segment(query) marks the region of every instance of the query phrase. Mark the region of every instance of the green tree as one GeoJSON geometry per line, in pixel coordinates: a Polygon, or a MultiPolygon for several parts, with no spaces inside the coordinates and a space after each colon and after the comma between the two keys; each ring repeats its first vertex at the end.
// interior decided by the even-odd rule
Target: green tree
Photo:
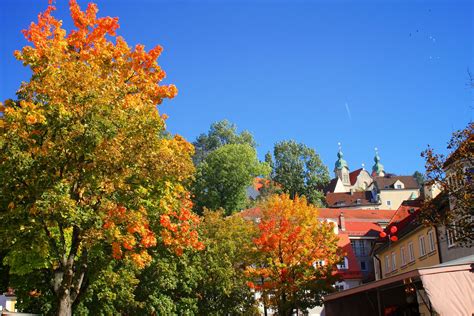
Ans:
{"type": "Polygon", "coordinates": [[[412,176],[416,179],[417,184],[419,185],[420,189],[423,189],[423,186],[425,182],[425,178],[424,174],[418,171],[415,171],[412,176]]]}
{"type": "Polygon", "coordinates": [[[274,145],[274,161],[273,180],[277,182],[281,186],[283,191],[286,192],[293,198],[298,195],[304,195],[310,203],[320,206],[324,205],[324,195],[322,191],[329,181],[329,173],[327,168],[322,162],[319,156],[314,149],[310,148],[303,144],[292,141],[282,141],[274,145]]]}
{"type": "Polygon", "coordinates": [[[201,134],[193,144],[195,147],[195,153],[193,157],[193,160],[196,166],[197,166],[213,151],[224,145],[231,144],[246,144],[256,149],[256,143],[251,133],[247,131],[243,131],[239,134],[237,132],[237,128],[235,124],[231,123],[227,120],[223,120],[213,123],[210,127],[210,129],[207,134],[201,134]]]}
{"type": "MultiPolygon", "coordinates": [[[[49,313],[68,316],[94,284],[108,284],[115,279],[117,284],[133,285],[134,275],[124,277],[130,270],[116,270],[113,260],[137,269],[144,267],[152,260],[147,250],[157,244],[163,244],[179,252],[188,247],[202,248],[194,229],[197,219],[189,210],[189,199],[184,187],[195,171],[192,162],[193,146],[181,137],[164,137],[165,123],[156,106],[165,99],[174,97],[178,90],[172,85],[159,85],[165,75],[156,61],[162,49],[158,46],[148,52],[140,44],[131,49],[123,38],[114,36],[119,20],[110,17],[96,18],[97,6],[91,3],[85,12],[72,0],[70,4],[71,14],[76,29],[67,34],[60,21],[52,16],[53,6],[49,6],[24,33],[30,44],[14,54],[33,72],[30,81],[23,83],[17,94],[19,100],[0,104],[0,207],[0,246],[7,252],[2,262],[7,265],[17,284],[22,282],[25,286],[18,299],[26,302],[27,280],[43,279],[44,283],[31,282],[31,292],[42,291],[37,302],[46,305],[42,300],[51,294],[49,313]],[[103,266],[98,266],[101,256],[107,256],[103,266]]],[[[116,294],[104,298],[119,301],[125,297],[116,294]]]]}
{"type": "Polygon", "coordinates": [[[154,260],[149,267],[145,268],[140,277],[140,284],[135,292],[137,301],[146,302],[133,314],[184,315],[222,315],[224,310],[226,315],[255,315],[255,302],[252,292],[247,285],[248,278],[245,273],[246,268],[256,261],[256,255],[252,241],[257,232],[255,226],[247,222],[237,214],[226,218],[222,211],[211,212],[206,210],[203,215],[199,231],[200,238],[205,245],[205,250],[198,252],[185,251],[182,256],[178,256],[172,252],[165,252],[159,251],[159,256],[153,256],[154,260]]]}
{"type": "Polygon", "coordinates": [[[199,282],[202,278],[203,272],[200,262],[200,254],[192,251],[184,251],[182,255],[178,255],[163,248],[158,248],[151,251],[156,253],[152,254],[153,260],[149,267],[144,269],[139,277],[140,282],[135,292],[136,300],[140,302],[140,306],[130,314],[133,315],[195,315],[199,314],[198,303],[199,297],[197,294],[199,282]]]}
{"type": "Polygon", "coordinates": [[[221,211],[214,212],[205,211],[200,233],[207,248],[198,254],[201,259],[201,268],[203,272],[197,291],[200,298],[198,303],[200,315],[222,315],[222,310],[231,315],[258,315],[253,294],[247,285],[248,278],[245,273],[246,268],[257,261],[257,257],[252,241],[257,234],[256,227],[245,220],[237,214],[229,217],[224,217],[221,211]]]}
{"type": "Polygon", "coordinates": [[[197,168],[196,178],[193,188],[195,206],[197,213],[202,213],[204,208],[215,210],[223,208],[228,215],[245,207],[247,202],[246,191],[247,187],[251,185],[255,177],[261,175],[268,174],[269,170],[268,166],[264,163],[259,162],[255,149],[246,144],[229,144],[218,148],[209,154],[205,159],[197,168]]]}

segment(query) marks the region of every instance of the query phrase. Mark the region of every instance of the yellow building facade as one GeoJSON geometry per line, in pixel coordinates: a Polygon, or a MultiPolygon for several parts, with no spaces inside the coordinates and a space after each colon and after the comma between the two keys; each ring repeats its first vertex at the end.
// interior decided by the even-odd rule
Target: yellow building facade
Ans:
{"type": "Polygon", "coordinates": [[[429,267],[440,263],[436,230],[432,227],[425,227],[421,225],[401,237],[398,241],[394,242],[390,241],[387,245],[380,248],[376,253],[376,257],[380,260],[379,265],[380,269],[379,276],[381,279],[419,268],[429,267]]]}

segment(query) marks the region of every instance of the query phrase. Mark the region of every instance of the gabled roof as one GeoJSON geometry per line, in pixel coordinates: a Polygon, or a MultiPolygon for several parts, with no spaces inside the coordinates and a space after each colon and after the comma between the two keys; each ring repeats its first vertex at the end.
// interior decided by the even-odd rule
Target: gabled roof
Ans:
{"type": "Polygon", "coordinates": [[[357,179],[357,178],[361,172],[361,171],[365,169],[361,168],[359,169],[358,169],[349,173],[350,184],[353,185],[356,183],[357,179]]]}
{"type": "Polygon", "coordinates": [[[333,179],[332,179],[324,190],[324,192],[330,192],[328,193],[334,192],[335,188],[336,188],[337,182],[340,179],[337,177],[333,179]]]}
{"type": "Polygon", "coordinates": [[[339,231],[338,237],[339,237],[338,243],[338,247],[340,247],[348,260],[348,269],[338,269],[339,274],[341,275],[343,279],[362,279],[362,274],[359,265],[352,247],[350,241],[349,236],[347,233],[339,231]]]}
{"type": "Polygon", "coordinates": [[[377,205],[381,204],[376,202],[372,202],[372,191],[364,191],[362,192],[357,192],[349,193],[351,192],[329,193],[326,194],[326,202],[330,208],[335,207],[350,206],[377,205]]]}
{"type": "MultiPolygon", "coordinates": [[[[390,221],[390,222],[384,230],[388,235],[390,231],[391,227],[396,226],[398,231],[395,234],[397,237],[399,239],[413,231],[421,225],[417,219],[423,201],[419,199],[417,200],[409,200],[402,202],[402,203],[390,221]]],[[[375,252],[378,252],[382,249],[384,249],[389,246],[388,239],[386,238],[379,238],[378,242],[382,244],[374,249],[375,252]]]]}
{"type": "Polygon", "coordinates": [[[394,186],[395,182],[399,180],[404,183],[405,189],[419,189],[419,186],[416,180],[413,176],[400,176],[390,175],[391,174],[384,176],[380,176],[374,177],[374,180],[379,190],[390,189],[395,189],[394,186]]]}
{"type": "Polygon", "coordinates": [[[399,223],[403,221],[408,217],[414,214],[422,205],[423,201],[418,199],[419,200],[407,200],[402,202],[402,203],[390,221],[389,225],[395,224],[399,223]]]}

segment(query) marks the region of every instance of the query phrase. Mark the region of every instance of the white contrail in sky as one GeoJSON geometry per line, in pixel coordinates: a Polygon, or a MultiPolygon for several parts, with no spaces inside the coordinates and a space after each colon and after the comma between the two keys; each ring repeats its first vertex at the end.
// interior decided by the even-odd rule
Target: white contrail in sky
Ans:
{"type": "Polygon", "coordinates": [[[345,105],[348,117],[349,117],[349,120],[352,120],[351,114],[348,103],[346,101],[345,105]]]}

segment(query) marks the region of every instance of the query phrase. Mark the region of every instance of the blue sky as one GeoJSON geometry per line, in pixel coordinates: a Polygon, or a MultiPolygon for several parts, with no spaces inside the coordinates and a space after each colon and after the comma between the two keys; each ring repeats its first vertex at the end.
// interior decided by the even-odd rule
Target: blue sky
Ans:
{"type": "MultiPolygon", "coordinates": [[[[207,131],[211,122],[226,119],[253,133],[259,145],[258,150],[260,158],[278,141],[293,139],[316,149],[332,171],[336,159],[337,143],[341,141],[345,157],[353,171],[365,163],[368,168],[373,164],[374,147],[378,147],[386,171],[402,174],[424,169],[419,153],[429,144],[442,151],[452,132],[467,125],[473,114],[473,91],[468,86],[467,68],[474,72],[473,43],[474,27],[473,22],[474,6],[472,1],[269,1],[206,1],[98,0],[99,15],[118,16],[121,27],[118,32],[131,44],[144,43],[149,49],[158,43],[165,48],[159,62],[168,75],[166,82],[177,84],[179,95],[161,106],[160,111],[169,115],[168,126],[171,132],[181,134],[191,141],[199,134],[207,131]]],[[[0,5],[0,100],[12,98],[21,81],[29,79],[29,71],[13,58],[13,51],[27,44],[20,33],[46,6],[47,0],[1,0],[0,5]]],[[[66,0],[56,0],[57,15],[64,20],[66,27],[71,27],[66,0]]],[[[88,1],[78,0],[83,8],[88,1]]]]}

